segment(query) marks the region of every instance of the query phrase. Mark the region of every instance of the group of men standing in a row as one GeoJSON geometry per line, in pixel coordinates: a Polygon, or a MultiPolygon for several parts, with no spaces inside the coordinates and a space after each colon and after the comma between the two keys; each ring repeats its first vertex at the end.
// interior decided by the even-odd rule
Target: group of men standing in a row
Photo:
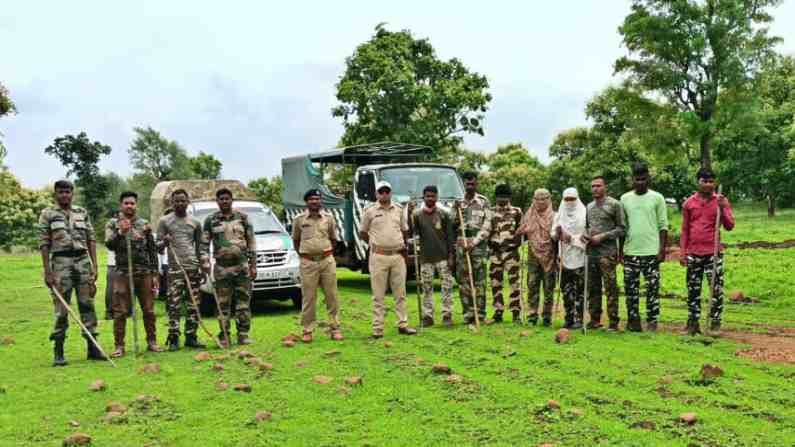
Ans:
{"type": "MultiPolygon", "coordinates": [[[[179,350],[180,320],[183,304],[187,311],[185,326],[185,347],[205,348],[196,335],[200,317],[197,303],[199,286],[210,269],[210,244],[214,258],[213,285],[219,309],[219,323],[221,330],[216,340],[223,346],[230,345],[230,309],[235,311],[238,344],[251,344],[250,282],[256,275],[255,239],[253,229],[246,215],[232,208],[233,196],[231,191],[224,188],[215,192],[219,210],[206,218],[203,225],[186,211],[190,200],[186,190],[178,189],[171,194],[172,212],[159,220],[156,241],[149,222],[137,215],[138,195],[133,191],[122,192],[119,199],[120,212],[106,224],[104,244],[115,254],[115,266],[108,287],[112,288],[112,313],[115,350],[109,356],[115,358],[125,356],[126,321],[134,310],[133,295],[137,296],[142,315],[147,351],[158,352],[165,350],[157,344],[154,302],[159,287],[158,254],[168,250],[168,288],[167,311],[169,319],[169,334],[166,341],[169,350],[179,350]]],[[[77,296],[80,318],[87,331],[97,338],[97,320],[94,309],[97,273],[96,238],[86,210],[72,205],[74,187],[71,182],[62,180],[55,183],[56,206],[43,210],[39,219],[40,244],[46,285],[52,290],[55,309],[55,327],[49,338],[54,342],[54,366],[65,366],[64,343],[68,326],[68,310],[59,298],[69,305],[73,290],[77,296]]],[[[105,356],[85,333],[89,360],[107,360],[105,356]]]]}
{"type": "MultiPolygon", "coordinates": [[[[438,273],[442,284],[442,324],[452,326],[453,273],[457,277],[465,325],[482,319],[487,325],[502,322],[505,309],[503,292],[506,273],[510,291],[508,309],[519,324],[524,305],[528,324],[552,325],[555,282],[560,281],[565,313],[565,328],[581,328],[585,318],[584,293],[588,286],[589,329],[602,327],[602,290],[607,296],[608,330],[617,331],[620,320],[616,269],[623,262],[629,331],[642,331],[639,309],[641,275],[646,281],[647,330],[655,331],[658,325],[660,266],[666,255],[668,223],[666,205],[662,195],[648,188],[650,177],[646,166],[633,167],[633,188],[618,200],[608,197],[604,178],[597,176],[591,181],[592,202],[584,206],[575,187],[566,189],[556,214],[548,189],[535,190],[531,206],[525,213],[511,204],[511,189],[507,184],[496,187],[496,207],[477,191],[477,174],[464,173],[465,196],[448,211],[437,205],[438,191],[435,185],[425,186],[421,208],[410,202],[407,210],[392,200],[390,183],[383,181],[376,183],[377,202],[364,211],[358,230],[370,248],[369,269],[373,299],[372,338],[383,338],[386,289],[393,291],[399,334],[413,335],[406,306],[407,240],[415,238],[423,294],[421,326],[434,326],[433,278],[438,273]],[[486,289],[491,287],[494,314],[486,321],[486,289]],[[522,303],[521,268],[526,268],[527,300],[522,303]],[[526,240],[526,259],[522,261],[521,248],[526,240]]],[[[181,188],[171,194],[172,211],[157,222],[157,241],[148,222],[136,214],[138,194],[130,191],[120,195],[120,213],[106,224],[105,245],[115,253],[116,264],[110,286],[113,290],[112,309],[115,348],[110,357],[125,356],[126,321],[133,310],[132,294],[137,296],[142,312],[148,351],[164,351],[157,343],[154,301],[158,288],[158,254],[168,250],[168,350],[179,350],[181,307],[186,306],[185,347],[204,347],[196,335],[200,320],[197,303],[199,286],[210,269],[210,244],[214,258],[213,285],[219,309],[219,344],[229,346],[231,310],[235,309],[238,344],[251,344],[250,282],[256,277],[255,234],[246,214],[233,209],[233,193],[225,188],[215,192],[219,210],[200,222],[186,212],[191,197],[181,188]]],[[[72,206],[73,184],[63,180],[55,183],[56,206],[43,210],[39,218],[40,244],[46,285],[53,290],[55,326],[50,338],[54,343],[54,366],[65,366],[64,345],[68,323],[67,306],[75,290],[81,322],[96,340],[97,319],[93,308],[97,274],[96,239],[86,209],[72,206]]],[[[700,333],[701,286],[704,274],[716,274],[710,312],[711,330],[719,330],[723,303],[723,262],[716,219],[729,231],[735,223],[727,198],[715,193],[715,175],[704,168],[697,173],[698,191],[684,203],[680,248],[681,262],[687,269],[689,318],[686,333],[700,333]]],[[[316,325],[317,288],[323,288],[329,318],[329,336],[342,341],[334,253],[337,242],[337,225],[332,215],[322,210],[320,190],[310,190],[303,196],[308,209],[293,221],[292,237],[300,258],[303,299],[301,323],[303,329],[302,342],[311,343],[316,325]]],[[[89,360],[106,360],[105,356],[86,335],[89,360]]]]}
{"type": "MultiPolygon", "coordinates": [[[[487,324],[502,323],[506,305],[503,296],[506,273],[510,292],[508,306],[515,322],[520,323],[524,305],[528,324],[552,325],[555,286],[559,280],[563,298],[566,328],[581,328],[586,317],[585,296],[587,286],[589,329],[602,328],[603,292],[607,297],[608,331],[618,331],[620,322],[617,265],[623,263],[627,313],[626,329],[637,333],[643,330],[639,308],[641,276],[646,280],[646,330],[656,332],[659,319],[660,264],[665,260],[668,241],[667,207],[663,196],[649,188],[650,176],[644,164],[633,167],[633,189],[617,200],[608,195],[605,179],[599,175],[591,181],[592,202],[584,206],[575,187],[565,190],[557,213],[553,210],[550,191],[542,188],[534,192],[532,204],[525,213],[511,204],[510,185],[496,186],[496,207],[477,191],[477,174],[464,173],[465,197],[454,204],[452,212],[437,205],[438,191],[435,185],[424,187],[422,207],[410,201],[406,211],[391,199],[391,185],[384,180],[376,184],[377,202],[364,211],[358,233],[370,245],[369,269],[373,299],[372,337],[379,338],[384,334],[385,295],[388,287],[393,291],[399,334],[412,335],[417,331],[409,326],[406,304],[406,260],[411,237],[418,246],[419,266],[423,295],[420,323],[426,328],[435,324],[433,281],[437,273],[441,280],[442,325],[453,325],[453,276],[458,281],[465,325],[478,318],[487,324]],[[492,289],[493,317],[486,319],[486,288],[492,289]],[[524,304],[520,282],[522,268],[526,269],[527,299],[524,304]],[[526,241],[526,260],[522,260],[522,242],[526,241]]],[[[705,272],[710,279],[715,265],[717,274],[710,309],[710,330],[719,330],[723,305],[723,258],[719,248],[716,219],[729,231],[735,226],[728,199],[715,193],[715,174],[704,168],[697,173],[698,191],[684,203],[680,244],[681,264],[687,268],[689,318],[685,332],[692,335],[700,332],[701,285],[705,272]]],[[[302,259],[304,342],[312,342],[318,286],[324,289],[332,334],[340,336],[334,257],[337,230],[333,216],[321,209],[321,191],[311,190],[306,193],[307,211],[294,220],[293,239],[302,259]]]]}

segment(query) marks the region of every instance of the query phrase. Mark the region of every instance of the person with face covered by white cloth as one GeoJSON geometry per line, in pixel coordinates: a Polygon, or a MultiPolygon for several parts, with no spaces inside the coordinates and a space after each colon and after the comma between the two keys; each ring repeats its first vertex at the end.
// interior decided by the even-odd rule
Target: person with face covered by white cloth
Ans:
{"type": "Polygon", "coordinates": [[[563,191],[563,199],[555,216],[551,230],[551,237],[560,242],[562,267],[561,287],[563,294],[565,313],[565,328],[574,329],[580,329],[582,325],[585,263],[586,259],[585,244],[581,239],[586,230],[586,208],[580,200],[576,188],[571,187],[563,191]]]}

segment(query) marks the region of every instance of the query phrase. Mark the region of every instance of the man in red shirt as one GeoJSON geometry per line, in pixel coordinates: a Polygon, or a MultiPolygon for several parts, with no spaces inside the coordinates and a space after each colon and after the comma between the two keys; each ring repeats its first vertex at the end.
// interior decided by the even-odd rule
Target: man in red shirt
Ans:
{"type": "Polygon", "coordinates": [[[710,169],[702,168],[697,172],[698,191],[687,199],[683,207],[683,217],[680,242],[681,254],[680,263],[687,268],[688,305],[689,317],[685,332],[690,335],[701,333],[699,322],[701,310],[701,290],[704,273],[706,273],[708,282],[711,282],[714,265],[716,277],[714,282],[713,299],[710,306],[710,331],[719,331],[723,306],[723,277],[724,271],[723,256],[719,242],[719,228],[716,236],[716,220],[719,211],[721,215],[720,222],[728,232],[734,228],[735,222],[728,199],[724,196],[715,193],[716,180],[715,175],[710,169]],[[717,250],[717,260],[714,259],[717,250]]]}

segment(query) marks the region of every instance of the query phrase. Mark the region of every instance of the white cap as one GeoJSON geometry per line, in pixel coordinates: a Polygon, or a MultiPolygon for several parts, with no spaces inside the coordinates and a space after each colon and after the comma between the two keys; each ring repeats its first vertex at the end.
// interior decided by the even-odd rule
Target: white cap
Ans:
{"type": "Polygon", "coordinates": [[[391,192],[392,188],[392,187],[390,183],[384,180],[383,180],[376,182],[376,186],[375,190],[378,191],[383,188],[385,187],[389,189],[391,192]]]}

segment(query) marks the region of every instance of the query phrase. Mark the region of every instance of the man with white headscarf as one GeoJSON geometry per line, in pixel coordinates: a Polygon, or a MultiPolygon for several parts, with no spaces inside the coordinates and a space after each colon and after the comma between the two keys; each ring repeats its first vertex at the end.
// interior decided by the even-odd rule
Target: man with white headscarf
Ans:
{"type": "Polygon", "coordinates": [[[581,240],[586,228],[586,208],[580,200],[576,188],[571,187],[564,191],[562,200],[552,225],[551,236],[561,242],[561,250],[562,270],[561,287],[563,291],[565,312],[565,328],[574,329],[582,328],[584,280],[585,264],[585,243],[581,240]]]}

